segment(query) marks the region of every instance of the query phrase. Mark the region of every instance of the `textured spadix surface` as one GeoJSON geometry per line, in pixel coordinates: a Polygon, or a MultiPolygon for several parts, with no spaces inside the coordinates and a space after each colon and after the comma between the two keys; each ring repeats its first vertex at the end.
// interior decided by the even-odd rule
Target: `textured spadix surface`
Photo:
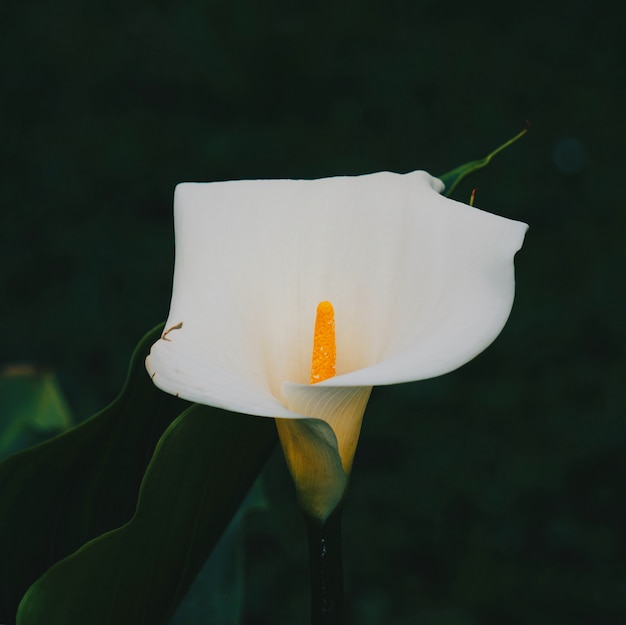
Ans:
{"type": "Polygon", "coordinates": [[[386,172],[354,177],[339,177],[316,180],[263,180],[179,184],[175,193],[176,260],[171,308],[165,328],[174,328],[154,345],[145,364],[157,387],[186,399],[255,415],[294,419],[313,417],[332,424],[332,432],[321,438],[336,439],[344,471],[349,472],[363,412],[371,386],[425,379],[454,370],[484,350],[503,329],[514,299],[514,253],[521,247],[527,226],[442,197],[442,183],[423,171],[401,175],[386,172]],[[310,386],[309,382],[313,333],[317,303],[328,299],[336,310],[337,376],[310,386]]]}

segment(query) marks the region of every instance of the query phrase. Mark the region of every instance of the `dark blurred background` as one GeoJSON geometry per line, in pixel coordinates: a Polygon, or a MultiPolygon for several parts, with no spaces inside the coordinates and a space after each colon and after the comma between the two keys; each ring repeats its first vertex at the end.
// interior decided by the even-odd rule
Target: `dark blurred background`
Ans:
{"type": "MultiPolygon", "coordinates": [[[[113,399],[123,384],[129,355],[142,334],[167,317],[173,261],[172,194],[176,182],[266,177],[304,177],[425,169],[436,175],[487,153],[531,122],[532,132],[457,190],[456,198],[467,200],[473,186],[478,186],[477,207],[530,223],[527,240],[517,259],[518,293],[509,323],[494,345],[468,366],[437,380],[375,390],[368,410],[345,512],[346,581],[351,625],[612,625],[626,621],[624,311],[624,209],[625,75],[624,10],[588,0],[555,3],[531,1],[523,4],[374,0],[310,3],[237,1],[9,2],[0,4],[1,362],[30,362],[54,369],[75,413],[84,418],[113,399]]],[[[248,542],[247,625],[289,625],[305,621],[308,598],[305,537],[282,458],[274,457],[265,474],[269,510],[253,517],[248,542]]]]}

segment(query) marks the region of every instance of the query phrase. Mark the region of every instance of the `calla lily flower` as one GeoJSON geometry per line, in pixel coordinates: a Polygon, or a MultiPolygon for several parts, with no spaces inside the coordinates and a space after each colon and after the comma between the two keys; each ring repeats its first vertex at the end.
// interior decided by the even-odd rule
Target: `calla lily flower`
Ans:
{"type": "Polygon", "coordinates": [[[163,337],[152,348],[145,364],[157,387],[188,400],[248,414],[275,418],[287,462],[302,506],[310,516],[324,521],[342,499],[351,469],[364,411],[372,387],[431,378],[454,370],[482,352],[500,333],[509,315],[514,297],[514,255],[520,248],[528,226],[443,197],[443,183],[422,170],[402,175],[384,172],[360,176],[304,180],[261,180],[179,184],[175,192],[176,258],[171,306],[163,337]],[[317,306],[320,302],[333,304],[336,353],[332,374],[318,382],[310,376],[317,306]]]}

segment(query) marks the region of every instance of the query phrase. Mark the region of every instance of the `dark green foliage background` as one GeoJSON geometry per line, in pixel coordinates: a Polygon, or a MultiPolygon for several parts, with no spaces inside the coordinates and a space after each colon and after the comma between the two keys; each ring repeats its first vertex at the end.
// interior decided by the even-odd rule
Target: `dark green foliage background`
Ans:
{"type": "MultiPolygon", "coordinates": [[[[265,177],[306,177],[423,168],[437,174],[484,155],[532,121],[532,132],[457,190],[463,200],[478,185],[478,207],[528,222],[532,227],[517,260],[518,292],[510,322],[494,345],[471,364],[441,379],[376,390],[367,413],[345,514],[346,577],[351,624],[438,625],[612,625],[626,617],[624,311],[625,214],[623,185],[626,95],[623,11],[586,0],[567,3],[529,2],[519,5],[360,0],[314,3],[239,1],[23,2],[0,3],[0,219],[2,362],[26,361],[54,368],[76,414],[88,416],[113,399],[122,384],[130,351],[142,335],[167,316],[173,263],[172,192],[177,181],[265,177]]],[[[281,459],[276,456],[265,473],[271,509],[254,517],[248,543],[250,575],[246,625],[280,625],[303,621],[308,600],[304,530],[281,459]]]]}

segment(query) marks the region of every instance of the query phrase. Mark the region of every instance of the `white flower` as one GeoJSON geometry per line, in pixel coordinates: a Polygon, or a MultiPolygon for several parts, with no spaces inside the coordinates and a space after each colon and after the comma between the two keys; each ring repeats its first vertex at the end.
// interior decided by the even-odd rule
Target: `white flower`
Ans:
{"type": "Polygon", "coordinates": [[[343,496],[371,387],[430,378],[452,371],[477,355],[495,339],[507,320],[514,297],[514,255],[521,246],[527,226],[443,197],[443,183],[422,171],[402,175],[385,172],[361,176],[305,180],[263,180],[179,184],[175,193],[176,262],[171,307],[163,338],[153,346],[145,364],[157,387],[188,400],[248,414],[277,418],[283,448],[305,511],[320,519],[326,518],[343,496]],[[311,354],[317,304],[329,300],[334,307],[336,328],[336,376],[316,384],[310,384],[311,354]]]}

